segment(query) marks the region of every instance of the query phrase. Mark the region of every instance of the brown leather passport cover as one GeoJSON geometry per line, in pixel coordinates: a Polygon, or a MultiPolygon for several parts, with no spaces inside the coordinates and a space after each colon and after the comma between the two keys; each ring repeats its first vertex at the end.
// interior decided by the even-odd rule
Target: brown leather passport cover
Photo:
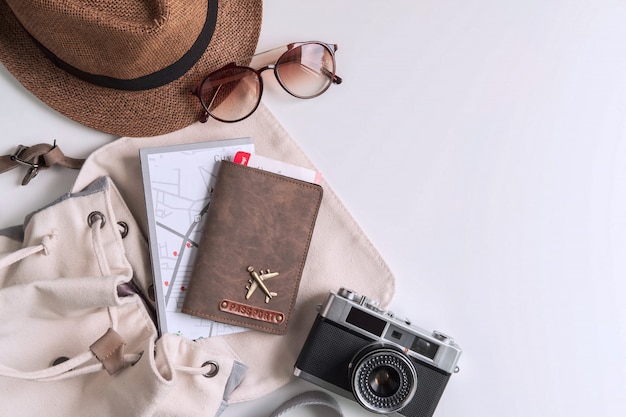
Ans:
{"type": "Polygon", "coordinates": [[[182,310],[185,313],[213,320],[277,334],[285,334],[296,298],[323,192],[321,186],[223,160],[220,166],[199,244],[196,260],[182,310]]]}

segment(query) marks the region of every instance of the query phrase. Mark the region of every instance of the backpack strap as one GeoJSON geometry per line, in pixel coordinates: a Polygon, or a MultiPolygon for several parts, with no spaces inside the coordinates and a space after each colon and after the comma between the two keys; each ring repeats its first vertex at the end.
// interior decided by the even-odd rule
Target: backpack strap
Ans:
{"type": "Polygon", "coordinates": [[[48,168],[55,165],[59,165],[73,169],[80,169],[84,163],[84,159],[79,159],[68,157],[61,151],[55,140],[52,145],[44,143],[30,146],[19,145],[17,149],[13,154],[9,155],[0,156],[0,173],[8,171],[19,166],[24,166],[29,169],[22,181],[22,185],[26,185],[38,174],[39,170],[48,168]]]}

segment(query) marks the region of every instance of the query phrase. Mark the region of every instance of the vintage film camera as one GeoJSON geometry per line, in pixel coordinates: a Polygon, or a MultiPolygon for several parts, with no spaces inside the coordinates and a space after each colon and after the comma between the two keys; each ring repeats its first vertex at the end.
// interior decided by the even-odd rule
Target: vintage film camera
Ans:
{"type": "Polygon", "coordinates": [[[427,332],[410,324],[407,320],[397,320],[391,312],[380,309],[377,302],[342,287],[337,293],[331,292],[321,307],[295,365],[294,374],[299,377],[356,401],[369,411],[394,416],[421,417],[431,417],[452,373],[458,371],[457,363],[461,354],[461,349],[451,338],[439,332],[427,332]]]}

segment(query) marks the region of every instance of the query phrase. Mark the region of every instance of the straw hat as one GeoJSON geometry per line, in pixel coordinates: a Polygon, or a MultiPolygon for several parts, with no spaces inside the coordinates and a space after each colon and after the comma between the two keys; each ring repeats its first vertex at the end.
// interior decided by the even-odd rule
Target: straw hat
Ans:
{"type": "Polygon", "coordinates": [[[196,97],[187,95],[210,71],[233,61],[252,56],[256,49],[262,18],[262,0],[82,0],[0,0],[0,62],[29,90],[48,105],[70,118],[99,130],[121,136],[153,136],[177,130],[198,120],[203,111],[196,97]]]}

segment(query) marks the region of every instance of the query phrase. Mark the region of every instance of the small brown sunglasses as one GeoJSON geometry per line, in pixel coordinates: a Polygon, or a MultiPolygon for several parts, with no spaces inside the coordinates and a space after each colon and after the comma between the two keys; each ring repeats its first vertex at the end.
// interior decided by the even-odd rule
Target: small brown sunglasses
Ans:
{"type": "Polygon", "coordinates": [[[341,84],[342,79],[335,74],[336,65],[335,56],[337,45],[314,41],[291,44],[255,55],[252,62],[260,56],[287,48],[278,58],[274,64],[257,69],[231,63],[211,73],[190,93],[198,97],[205,111],[200,121],[205,122],[211,117],[222,122],[238,122],[250,116],[258,107],[263,91],[263,81],[261,75],[263,71],[271,69],[282,88],[294,97],[305,99],[313,98],[322,94],[333,84],[341,84]]]}

